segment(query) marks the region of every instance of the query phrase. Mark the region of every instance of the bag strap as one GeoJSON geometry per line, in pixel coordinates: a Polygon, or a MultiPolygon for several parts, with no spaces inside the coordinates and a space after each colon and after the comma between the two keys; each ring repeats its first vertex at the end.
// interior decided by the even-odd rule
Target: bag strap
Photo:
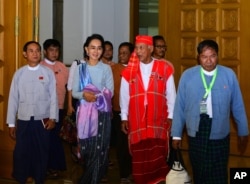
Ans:
{"type": "Polygon", "coordinates": [[[77,63],[77,65],[81,64],[81,60],[77,59],[73,60],[77,63]]]}

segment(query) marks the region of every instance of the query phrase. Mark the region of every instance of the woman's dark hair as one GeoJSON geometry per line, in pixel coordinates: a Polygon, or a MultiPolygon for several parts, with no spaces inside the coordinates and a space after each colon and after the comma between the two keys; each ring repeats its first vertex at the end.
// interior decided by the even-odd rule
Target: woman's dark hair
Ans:
{"type": "Polygon", "coordinates": [[[35,45],[39,46],[40,52],[41,50],[41,46],[38,42],[34,41],[28,41],[28,43],[27,41],[23,47],[23,51],[26,52],[27,52],[27,49],[30,44],[37,44],[35,45]]]}
{"type": "Polygon", "coordinates": [[[219,50],[218,45],[214,40],[202,40],[204,41],[200,42],[197,48],[198,55],[199,54],[201,54],[204,48],[211,48],[215,50],[218,55],[219,50]]]}
{"type": "Polygon", "coordinates": [[[83,52],[84,50],[83,54],[83,58],[86,59],[88,59],[89,58],[86,51],[85,50],[86,45],[87,46],[85,42],[83,46],[83,52]]]}
{"type": "MultiPolygon", "coordinates": [[[[87,38],[83,46],[84,54],[83,53],[84,59],[89,59],[89,57],[86,52],[85,47],[88,47],[91,41],[95,39],[100,40],[101,42],[101,46],[104,51],[104,38],[99,34],[92,34],[91,36],[87,37],[87,38]]],[[[102,56],[101,54],[100,59],[102,56]]]]}

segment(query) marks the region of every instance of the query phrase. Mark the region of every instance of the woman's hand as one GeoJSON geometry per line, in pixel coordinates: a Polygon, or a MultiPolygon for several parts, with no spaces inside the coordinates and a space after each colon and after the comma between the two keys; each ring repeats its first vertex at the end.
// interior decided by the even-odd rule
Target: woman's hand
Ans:
{"type": "Polygon", "coordinates": [[[97,97],[96,97],[95,93],[87,91],[84,91],[82,97],[83,95],[83,99],[84,99],[88,102],[96,102],[97,97]]]}

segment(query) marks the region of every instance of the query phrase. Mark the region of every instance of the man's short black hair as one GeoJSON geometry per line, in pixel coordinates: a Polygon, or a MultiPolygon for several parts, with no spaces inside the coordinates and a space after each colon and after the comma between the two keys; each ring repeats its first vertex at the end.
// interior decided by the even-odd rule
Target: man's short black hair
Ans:
{"type": "Polygon", "coordinates": [[[197,48],[198,55],[199,54],[201,54],[204,48],[211,48],[215,50],[218,55],[219,50],[218,45],[214,40],[202,40],[204,41],[200,42],[197,48]]]}
{"type": "Polygon", "coordinates": [[[43,49],[46,50],[50,47],[50,46],[55,47],[61,48],[61,45],[59,41],[55,39],[49,39],[45,40],[45,42],[43,44],[43,49]]]}
{"type": "Polygon", "coordinates": [[[28,41],[28,43],[27,41],[23,47],[23,51],[26,52],[29,45],[34,43],[35,44],[39,46],[39,47],[41,51],[41,46],[38,42],[34,41],[28,41]]]}

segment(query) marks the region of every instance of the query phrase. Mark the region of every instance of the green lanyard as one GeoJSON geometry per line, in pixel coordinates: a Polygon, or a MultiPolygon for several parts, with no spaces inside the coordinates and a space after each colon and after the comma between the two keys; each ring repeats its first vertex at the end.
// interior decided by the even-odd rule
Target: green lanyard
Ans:
{"type": "Polygon", "coordinates": [[[208,87],[205,79],[204,73],[201,67],[200,72],[201,76],[204,87],[206,92],[203,97],[203,99],[206,99],[214,84],[215,80],[217,76],[217,67],[215,70],[212,80],[209,85],[209,89],[208,87]]]}

